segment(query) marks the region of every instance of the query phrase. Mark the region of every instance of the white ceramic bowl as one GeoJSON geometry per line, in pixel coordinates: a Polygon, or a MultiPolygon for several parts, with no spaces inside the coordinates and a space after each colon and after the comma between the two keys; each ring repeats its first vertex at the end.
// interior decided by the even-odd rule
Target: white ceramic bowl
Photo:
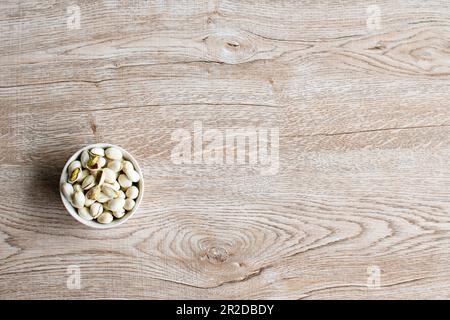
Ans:
{"type": "Polygon", "coordinates": [[[143,197],[144,189],[144,183],[142,171],[137,162],[127,151],[120,147],[115,145],[103,143],[93,144],[86,146],[79,150],[68,160],[63,169],[61,174],[60,183],[59,187],[62,201],[65,207],[72,217],[73,217],[78,221],[87,226],[94,228],[103,229],[112,228],[124,223],[137,211],[143,197]],[[80,158],[81,153],[85,150],[89,150],[95,147],[107,148],[113,147],[118,149],[122,151],[124,159],[130,161],[133,165],[135,169],[140,175],[140,180],[138,183],[139,193],[138,197],[135,201],[135,205],[133,209],[125,214],[122,218],[118,219],[114,219],[111,223],[107,224],[102,224],[94,220],[89,221],[82,218],[78,215],[77,209],[73,207],[63,194],[61,190],[61,185],[68,181],[68,166],[74,161],[80,158]]]}

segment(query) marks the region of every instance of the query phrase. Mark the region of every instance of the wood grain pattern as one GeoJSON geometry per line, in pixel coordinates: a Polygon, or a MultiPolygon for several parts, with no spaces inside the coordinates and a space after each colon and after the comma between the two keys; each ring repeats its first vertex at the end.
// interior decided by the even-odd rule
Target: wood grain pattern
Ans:
{"type": "Polygon", "coordinates": [[[367,27],[367,1],[254,1],[184,1],[65,1],[3,0],[0,4],[0,195],[0,299],[77,298],[238,299],[339,299],[450,298],[450,166],[450,4],[447,0],[376,1],[381,14],[380,29],[372,30],[367,27]],[[107,141],[125,147],[140,161],[146,181],[146,193],[138,214],[120,228],[106,231],[88,230],[65,212],[57,191],[60,171],[68,157],[84,144],[107,141]],[[202,121],[204,128],[278,128],[280,132],[279,173],[264,177],[250,165],[176,165],[171,161],[172,131],[181,128],[192,130],[194,121],[202,121]],[[67,6],[76,2],[81,10],[81,29],[71,30],[66,27],[67,6]],[[66,285],[69,265],[80,266],[82,289],[70,291],[66,285]],[[382,287],[374,290],[367,287],[367,267],[380,266],[382,287]]]}

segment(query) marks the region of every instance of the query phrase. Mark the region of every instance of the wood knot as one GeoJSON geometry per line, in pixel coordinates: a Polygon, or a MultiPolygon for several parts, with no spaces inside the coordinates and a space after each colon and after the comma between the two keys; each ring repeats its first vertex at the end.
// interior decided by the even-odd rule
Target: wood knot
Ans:
{"type": "Polygon", "coordinates": [[[219,247],[211,247],[207,252],[206,254],[208,261],[215,264],[222,263],[226,262],[229,258],[229,254],[227,250],[223,248],[219,247]]]}
{"type": "Polygon", "coordinates": [[[369,50],[385,50],[386,48],[386,46],[384,42],[380,41],[378,41],[376,45],[372,47],[369,48],[369,50]]]}
{"type": "Polygon", "coordinates": [[[214,33],[209,35],[203,39],[203,43],[206,47],[207,56],[209,60],[226,63],[233,64],[243,63],[254,56],[257,49],[254,42],[247,34],[234,30],[218,30],[214,33]]]}
{"type": "Polygon", "coordinates": [[[234,41],[228,41],[227,44],[229,47],[236,48],[240,46],[238,42],[234,41]]]}

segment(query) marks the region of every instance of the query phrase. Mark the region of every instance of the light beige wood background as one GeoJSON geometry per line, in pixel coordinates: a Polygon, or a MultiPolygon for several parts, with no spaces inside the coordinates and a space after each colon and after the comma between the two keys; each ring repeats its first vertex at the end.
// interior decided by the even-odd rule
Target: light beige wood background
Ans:
{"type": "Polygon", "coordinates": [[[450,4],[447,0],[372,1],[296,1],[292,0],[200,1],[172,0],[138,1],[0,1],[0,298],[162,298],[287,299],[450,298],[450,4]],[[122,227],[107,231],[89,230],[67,215],[59,198],[58,181],[64,162],[81,146],[99,141],[117,144],[132,152],[143,167],[147,190],[139,213],[122,227]],[[275,176],[261,176],[252,165],[174,165],[170,158],[172,148],[171,133],[178,128],[192,129],[194,121],[202,121],[205,128],[277,127],[280,131],[280,170],[275,176]],[[76,2],[81,10],[81,29],[67,29],[67,6],[76,2]],[[75,264],[81,268],[81,290],[67,289],[67,267],[75,264]],[[378,266],[381,270],[381,289],[367,289],[367,267],[378,266]],[[381,12],[380,29],[367,28],[368,5],[378,5],[381,12]]]}

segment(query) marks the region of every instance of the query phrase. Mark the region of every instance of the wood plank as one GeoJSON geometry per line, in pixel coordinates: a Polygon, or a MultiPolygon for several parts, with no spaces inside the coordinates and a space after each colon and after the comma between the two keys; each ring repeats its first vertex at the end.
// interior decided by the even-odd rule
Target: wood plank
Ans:
{"type": "Polygon", "coordinates": [[[230,1],[79,1],[82,28],[70,31],[65,24],[68,1],[44,3],[26,0],[0,3],[0,159],[0,193],[6,201],[0,210],[0,298],[33,299],[39,298],[258,299],[391,299],[432,298],[449,299],[450,277],[448,266],[450,243],[450,171],[448,165],[450,150],[450,4],[443,0],[398,2],[377,1],[381,20],[379,30],[367,29],[368,4],[364,1],[230,1]],[[105,141],[123,146],[135,156],[144,170],[146,192],[137,216],[116,229],[102,231],[86,229],[66,213],[58,195],[59,175],[66,160],[82,145],[105,141]],[[174,164],[170,155],[177,142],[170,139],[175,129],[193,130],[194,122],[201,122],[205,130],[216,129],[225,136],[227,129],[279,129],[279,168],[275,175],[261,175],[260,164],[174,164]],[[67,288],[68,267],[75,265],[81,269],[81,290],[67,288]],[[369,289],[367,268],[375,266],[381,271],[380,289],[369,289]]]}

